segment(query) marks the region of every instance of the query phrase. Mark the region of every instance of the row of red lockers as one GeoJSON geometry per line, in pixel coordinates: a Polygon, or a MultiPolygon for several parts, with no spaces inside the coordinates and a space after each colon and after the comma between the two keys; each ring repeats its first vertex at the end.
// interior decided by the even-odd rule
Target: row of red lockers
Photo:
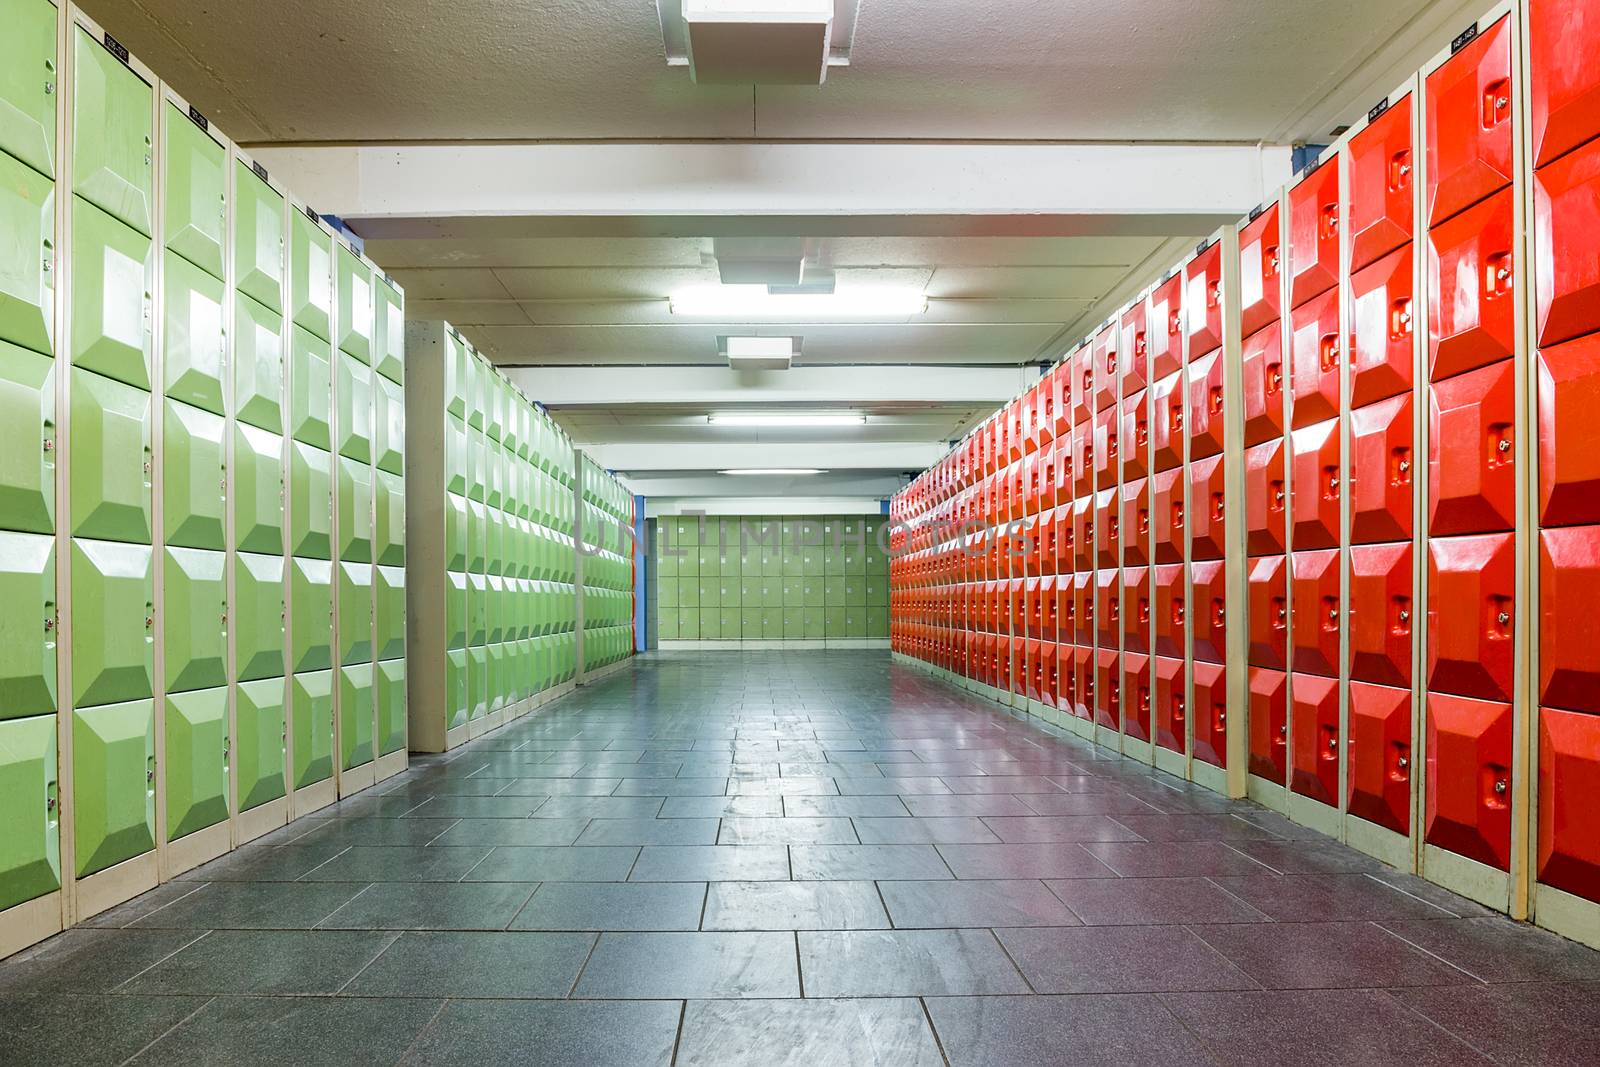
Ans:
{"type": "MultiPolygon", "coordinates": [[[[1084,658],[1131,652],[1123,674],[1136,720],[1149,705],[1147,610],[1169,655],[1182,656],[1182,567],[1156,568],[1154,600],[1144,595],[1145,562],[1182,562],[1183,471],[1156,485],[1154,508],[1144,507],[1143,443],[1153,436],[1155,469],[1180,466],[1186,412],[1193,459],[1221,452],[1222,363],[1194,364],[1221,341],[1220,248],[1201,254],[1150,301],[1155,352],[1145,342],[1146,304],[1136,305],[896,499],[895,514],[914,528],[895,576],[897,643],[903,650],[1082,716],[1084,658]],[[1021,553],[997,537],[982,551],[949,550],[949,524],[1020,521],[1021,553]],[[1118,579],[1127,589],[1126,628],[1102,626],[1097,654],[1090,616],[1098,590],[1102,623],[1116,609],[1118,579]],[[1180,299],[1202,310],[1189,325],[1190,384],[1183,389],[1180,299]],[[1141,393],[1148,377],[1157,382],[1150,434],[1141,393]],[[1117,434],[1142,446],[1121,455],[1125,484],[1117,485],[1117,434]],[[1140,531],[1116,550],[1116,529],[1140,531]]],[[[1326,676],[1338,676],[1339,627],[1297,607],[1342,599],[1336,552],[1309,551],[1352,546],[1350,603],[1361,600],[1363,583],[1379,610],[1351,612],[1349,677],[1396,687],[1410,686],[1412,277],[1409,108],[1394,106],[1351,144],[1348,199],[1333,165],[1308,175],[1289,194],[1290,383],[1283,380],[1276,205],[1241,233],[1241,286],[1249,546],[1251,613],[1252,694],[1258,668],[1284,668],[1282,591],[1293,581],[1294,662],[1297,708],[1305,691],[1334,710],[1295,735],[1312,779],[1296,790],[1333,803],[1339,766],[1313,745],[1331,727],[1338,750],[1337,693],[1326,676]],[[1349,408],[1342,410],[1340,203],[1349,213],[1349,408]],[[1349,542],[1340,521],[1340,413],[1351,419],[1349,542]],[[1292,557],[1282,554],[1284,444],[1295,483],[1332,490],[1292,494],[1292,557]],[[1285,441],[1280,400],[1291,388],[1289,438],[1285,441]]],[[[1573,835],[1572,806],[1600,786],[1600,719],[1568,710],[1600,711],[1600,653],[1589,620],[1600,569],[1600,454],[1584,440],[1600,396],[1600,202],[1600,44],[1600,3],[1530,3],[1530,134],[1534,161],[1535,341],[1540,349],[1540,516],[1542,532],[1541,697],[1541,832],[1573,835]]],[[[1509,21],[1499,20],[1431,75],[1423,129],[1430,157],[1427,181],[1430,409],[1429,555],[1434,597],[1509,606],[1515,590],[1513,538],[1459,537],[1516,528],[1514,310],[1513,157],[1508,105],[1516,84],[1509,21]]],[[[1503,700],[1504,716],[1458,709],[1481,724],[1469,755],[1504,748],[1485,781],[1460,791],[1471,812],[1442,820],[1472,858],[1507,867],[1511,819],[1503,785],[1511,748],[1512,659],[1508,610],[1493,610],[1483,631],[1429,644],[1429,705],[1503,700]]],[[[1207,598],[1206,562],[1221,558],[1222,462],[1207,459],[1186,478],[1196,565],[1193,604],[1214,604],[1215,637],[1201,618],[1194,653],[1219,648],[1224,599],[1207,598]]],[[[1600,846],[1542,841],[1540,876],[1595,898],[1600,846]]],[[[1390,749],[1410,753],[1409,690],[1394,688],[1384,699],[1390,749]]],[[[1405,833],[1407,774],[1394,775],[1402,793],[1372,820],[1405,833]]],[[[1352,745],[1347,810],[1362,815],[1363,769],[1352,745]]],[[[1252,767],[1276,734],[1253,722],[1252,767]]],[[[1158,743],[1164,701],[1156,683],[1158,743]]],[[[1478,613],[1467,608],[1465,630],[1476,630],[1478,613]]],[[[1352,686],[1351,739],[1359,726],[1352,686]]],[[[1206,745],[1197,719],[1196,757],[1206,745]]]]}

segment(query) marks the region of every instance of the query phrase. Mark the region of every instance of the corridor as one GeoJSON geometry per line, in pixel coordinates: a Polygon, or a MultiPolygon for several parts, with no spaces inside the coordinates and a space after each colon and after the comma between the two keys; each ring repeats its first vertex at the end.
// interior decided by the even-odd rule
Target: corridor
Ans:
{"type": "Polygon", "coordinates": [[[258,841],[0,964],[0,1044],[11,1063],[659,1064],[937,1064],[1407,1062],[1600,1063],[1600,954],[1493,914],[1244,803],[1231,803],[958,692],[878,652],[661,653],[445,756],[415,757],[407,774],[258,841]]]}

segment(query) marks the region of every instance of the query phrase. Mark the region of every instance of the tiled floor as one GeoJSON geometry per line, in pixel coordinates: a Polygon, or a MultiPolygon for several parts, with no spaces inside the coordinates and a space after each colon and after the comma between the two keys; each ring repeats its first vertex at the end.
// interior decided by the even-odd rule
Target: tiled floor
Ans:
{"type": "Polygon", "coordinates": [[[1600,1063],[1600,955],[1503,919],[1244,804],[1227,802],[949,689],[874,652],[669,654],[655,657],[447,757],[422,759],[405,775],[167,885],[0,966],[0,1063],[582,1064],[586,1065],[1216,1063],[1600,1063]]]}

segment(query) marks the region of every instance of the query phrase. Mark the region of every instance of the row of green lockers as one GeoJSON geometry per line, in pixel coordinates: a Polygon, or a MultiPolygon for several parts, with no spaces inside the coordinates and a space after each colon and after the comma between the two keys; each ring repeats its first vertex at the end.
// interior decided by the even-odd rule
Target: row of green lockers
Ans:
{"type": "Polygon", "coordinates": [[[885,519],[861,516],[829,516],[804,519],[744,516],[663,518],[657,522],[655,546],[657,585],[657,635],[662,640],[804,640],[885,638],[889,637],[889,570],[887,553],[879,538],[885,519]]]}
{"type": "Polygon", "coordinates": [[[632,655],[634,648],[634,499],[619,483],[585,456],[583,460],[584,541],[583,584],[584,652],[585,668],[590,670],[606,666],[632,655]]]}

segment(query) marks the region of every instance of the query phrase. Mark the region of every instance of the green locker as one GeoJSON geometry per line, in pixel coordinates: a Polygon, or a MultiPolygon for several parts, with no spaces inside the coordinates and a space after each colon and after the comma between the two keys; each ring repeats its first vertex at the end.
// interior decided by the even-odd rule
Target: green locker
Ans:
{"type": "MultiPolygon", "coordinates": [[[[0,248],[0,340],[46,354],[54,352],[53,339],[55,248],[55,187],[52,181],[0,151],[0,232],[8,236],[0,248]]],[[[0,60],[0,81],[15,74],[0,60]]],[[[7,123],[4,107],[0,107],[0,130],[7,123]]],[[[11,40],[0,40],[0,49],[9,49],[11,40]]]]}
{"type": "Polygon", "coordinates": [[[60,888],[59,807],[56,715],[48,715],[0,722],[0,810],[7,812],[7,830],[0,838],[0,912],[60,888]]]}
{"type": "Polygon", "coordinates": [[[867,602],[866,580],[863,576],[847,574],[842,580],[844,597],[843,604],[848,607],[865,607],[867,602]]]}
{"type": "Polygon", "coordinates": [[[356,462],[340,457],[337,462],[338,470],[339,558],[344,561],[366,563],[372,562],[372,493],[371,468],[363,462],[356,462]]]}
{"type": "Polygon", "coordinates": [[[698,548],[690,547],[680,547],[681,554],[678,560],[678,571],[680,578],[698,580],[700,573],[698,548]]]}
{"type": "Polygon", "coordinates": [[[698,579],[680,579],[679,586],[679,604],[680,608],[697,609],[701,606],[701,586],[698,579]]]}
{"type": "MultiPolygon", "coordinates": [[[[0,341],[0,529],[52,534],[55,520],[55,411],[54,360],[46,356],[0,341]]],[[[0,310],[6,305],[0,294],[0,310]]]]}
{"type": "Polygon", "coordinates": [[[846,571],[843,552],[828,545],[822,551],[823,573],[825,577],[830,578],[843,577],[846,571]]]}
{"type": "Polygon", "coordinates": [[[57,8],[44,0],[17,0],[6,7],[7,36],[0,44],[0,148],[46,176],[54,176],[56,144],[56,48],[57,8]]]}
{"type": "Polygon", "coordinates": [[[151,471],[150,394],[86,371],[71,370],[72,463],[71,510],[75,536],[150,544],[151,471]]]}
{"type": "Polygon", "coordinates": [[[468,500],[468,523],[467,570],[471,573],[481,575],[486,574],[487,552],[487,531],[488,519],[487,512],[483,505],[476,501],[468,500]]]}
{"type": "Polygon", "coordinates": [[[470,719],[475,720],[484,716],[488,709],[488,696],[487,649],[481,646],[468,648],[468,706],[470,719]]]}
{"type": "Polygon", "coordinates": [[[374,551],[377,563],[381,565],[403,567],[405,560],[405,494],[403,477],[380,470],[374,473],[374,551]]]}
{"type": "Polygon", "coordinates": [[[164,258],[164,386],[166,395],[222,416],[227,413],[224,397],[226,339],[223,324],[223,283],[171,251],[164,258]]]}
{"type": "Polygon", "coordinates": [[[236,419],[276,434],[282,433],[283,345],[281,317],[240,292],[235,296],[234,315],[233,405],[236,419]]]}
{"type": "Polygon", "coordinates": [[[336,251],[336,296],[337,300],[338,348],[367,365],[372,362],[371,347],[373,314],[371,270],[348,248],[341,244],[336,251]]]}
{"type": "Polygon", "coordinates": [[[168,544],[219,551],[224,547],[226,499],[225,418],[175,400],[165,400],[164,536],[168,544]]]}
{"type": "Polygon", "coordinates": [[[235,761],[236,801],[238,810],[243,812],[284,796],[286,760],[285,678],[277,677],[242,683],[237,687],[235,704],[238,744],[235,761]]]}
{"type": "Polygon", "coordinates": [[[75,76],[73,107],[73,191],[143,233],[152,233],[152,88],[79,25],[73,29],[75,76]]]}
{"type": "MultiPolygon", "coordinates": [[[[404,316],[401,296],[385,279],[377,278],[373,287],[376,365],[375,370],[391,382],[404,385],[404,316]]],[[[520,438],[513,437],[513,447],[520,438]]]]}
{"type": "Polygon", "coordinates": [[[801,606],[807,609],[820,610],[826,606],[826,601],[824,579],[818,578],[804,578],[802,582],[802,593],[801,606]]]}
{"type": "Polygon", "coordinates": [[[331,558],[332,501],[332,457],[320,449],[296,442],[290,450],[290,542],[292,555],[327,559],[331,558]]]}
{"type": "Polygon", "coordinates": [[[326,344],[331,341],[330,317],[332,301],[331,253],[332,237],[306,210],[290,211],[290,298],[291,320],[295,325],[326,344]]]}
{"type": "Polygon", "coordinates": [[[375,464],[378,468],[396,474],[403,474],[403,457],[405,441],[405,403],[402,388],[381,375],[375,375],[373,379],[374,415],[373,413],[375,464]]]}
{"type": "Polygon", "coordinates": [[[446,648],[459,649],[467,647],[469,618],[468,595],[468,577],[465,573],[446,572],[446,648]]]}
{"type": "Polygon", "coordinates": [[[94,707],[78,707],[73,713],[72,738],[74,838],[77,876],[83,878],[155,848],[155,780],[154,703],[149,698],[94,707]]]}
{"type": "Polygon", "coordinates": [[[867,608],[867,623],[868,631],[867,636],[874,638],[885,638],[890,636],[890,608],[886,606],[875,606],[867,608]]]}
{"type": "Polygon", "coordinates": [[[452,571],[464,572],[468,569],[469,555],[469,502],[463,497],[446,492],[444,501],[445,523],[445,567],[452,571]]]}
{"type": "Polygon", "coordinates": [[[657,602],[659,608],[674,611],[679,607],[679,582],[674,578],[660,578],[658,582],[658,589],[657,602]]]}
{"type": "Polygon", "coordinates": [[[284,198],[262,180],[244,160],[235,160],[235,197],[234,254],[236,288],[272,312],[281,315],[283,310],[284,243],[284,198]]]}
{"type": "Polygon", "coordinates": [[[702,609],[709,608],[719,608],[722,604],[721,593],[722,589],[719,577],[714,576],[709,578],[703,577],[699,581],[699,605],[702,609]]]}
{"type": "Polygon", "coordinates": [[[330,355],[327,342],[296,325],[290,332],[290,357],[292,368],[290,379],[290,415],[291,435],[295,440],[325,451],[331,451],[331,382],[330,355]]]}
{"type": "Polygon", "coordinates": [[[784,611],[780,608],[764,608],[761,613],[761,636],[763,640],[774,641],[784,639],[784,611]]]}
{"type": "Polygon", "coordinates": [[[785,640],[799,640],[805,637],[804,623],[804,612],[802,608],[786,606],[783,611],[783,635],[785,640]]]}
{"type": "Polygon", "coordinates": [[[673,641],[680,640],[679,611],[674,608],[659,611],[657,618],[657,639],[663,641],[673,641]]]}
{"type": "Polygon", "coordinates": [[[762,586],[761,607],[772,609],[780,609],[786,606],[784,583],[783,579],[772,577],[763,577],[762,586]]]}
{"type": "Polygon", "coordinates": [[[823,602],[824,606],[843,606],[847,601],[847,593],[846,580],[841,576],[829,576],[823,579],[824,598],[823,602]]]}
{"type": "Polygon", "coordinates": [[[867,615],[867,609],[863,606],[850,606],[845,609],[844,636],[848,638],[864,638],[868,636],[867,615]]]}
{"type": "Polygon", "coordinates": [[[830,607],[825,608],[823,612],[824,622],[824,637],[831,638],[841,638],[846,636],[846,618],[847,610],[843,607],[830,607]]]}
{"type": "Polygon", "coordinates": [[[499,375],[491,375],[487,380],[485,402],[486,412],[485,433],[490,440],[498,444],[503,441],[506,412],[510,400],[508,383],[499,375]]]}
{"type": "Polygon", "coordinates": [[[865,551],[856,545],[851,544],[845,546],[842,558],[843,566],[843,572],[847,577],[864,578],[867,573],[865,551]]]}
{"type": "Polygon", "coordinates": [[[234,423],[234,490],[236,547],[240,550],[278,555],[283,551],[283,524],[284,490],[282,474],[282,439],[275,434],[241,423],[234,423]]]}
{"type": "Polygon", "coordinates": [[[79,706],[135,701],[152,695],[154,612],[152,549],[147,546],[74,539],[72,543],[71,586],[76,615],[71,635],[73,704],[79,706]]]}
{"type": "Polygon", "coordinates": [[[795,579],[802,578],[805,574],[803,550],[797,547],[786,547],[781,563],[781,575],[787,579],[795,579]]]}
{"type": "Polygon", "coordinates": [[[759,576],[753,577],[742,577],[740,584],[740,603],[746,607],[763,607],[765,586],[759,576]]]}
{"type": "Polygon", "coordinates": [[[291,667],[296,673],[327,670],[332,664],[331,650],[332,636],[332,567],[328,561],[297,558],[290,560],[290,591],[292,616],[290,629],[291,647],[291,667]]]}
{"type": "Polygon", "coordinates": [[[339,743],[342,769],[348,770],[370,763],[373,757],[374,714],[373,670],[371,663],[359,663],[342,667],[339,673],[340,677],[339,716],[340,720],[339,743]]]}
{"type": "Polygon", "coordinates": [[[232,614],[235,636],[235,678],[242,681],[281,677],[284,673],[285,606],[284,601],[284,560],[277,556],[238,552],[234,556],[235,598],[232,614]]]}
{"type": "Polygon", "coordinates": [[[483,439],[480,433],[469,427],[464,438],[466,446],[463,453],[466,465],[466,494],[470,500],[476,503],[482,503],[486,497],[486,453],[483,439]]]}
{"type": "Polygon", "coordinates": [[[223,688],[181,693],[167,697],[165,713],[165,764],[167,835],[169,842],[228,819],[229,763],[230,765],[227,690],[223,688]]]}
{"type": "Polygon", "coordinates": [[[444,368],[446,375],[444,390],[447,412],[465,423],[471,387],[472,360],[466,343],[457,336],[446,332],[446,364],[444,368]]]}
{"type": "Polygon", "coordinates": [[[448,651],[446,666],[446,704],[448,711],[446,730],[455,729],[466,724],[470,718],[469,650],[462,648],[448,651]]]}
{"type": "MultiPolygon", "coordinates": [[[[227,681],[226,664],[228,612],[224,553],[168,546],[164,551],[163,585],[163,639],[166,691],[181,692],[225,685],[227,681]]],[[[74,598],[75,609],[81,603],[74,598]]]]}
{"type": "Polygon", "coordinates": [[[699,635],[702,640],[719,640],[724,638],[721,626],[721,609],[701,607],[699,614],[699,635]]]}
{"type": "Polygon", "coordinates": [[[502,457],[502,451],[499,444],[487,441],[484,445],[484,502],[489,509],[497,511],[503,508],[506,497],[505,486],[507,473],[502,457]]]}
{"type": "Polygon", "coordinates": [[[718,596],[718,604],[723,607],[739,608],[743,603],[741,580],[736,577],[731,578],[724,576],[717,582],[718,596]]]}
{"type": "Polygon", "coordinates": [[[497,508],[485,507],[485,520],[485,572],[490,575],[501,575],[504,569],[505,529],[504,515],[497,508]]]}
{"type": "Polygon", "coordinates": [[[291,706],[294,742],[293,746],[294,782],[297,789],[306,788],[332,776],[333,728],[333,674],[331,669],[294,675],[291,687],[291,706]]]}
{"type": "Polygon", "coordinates": [[[506,601],[504,581],[500,576],[490,575],[485,578],[486,586],[486,594],[484,598],[485,642],[488,646],[495,646],[506,640],[505,625],[505,609],[506,601]]]}
{"type": "Polygon", "coordinates": [[[144,390],[150,390],[151,308],[153,281],[151,240],[81,200],[73,200],[72,267],[74,290],[70,319],[72,364],[144,390]]]}
{"type": "Polygon", "coordinates": [[[762,609],[746,607],[740,613],[740,635],[743,640],[763,640],[764,628],[762,609]]]}
{"type": "Polygon", "coordinates": [[[373,651],[372,567],[368,564],[341,562],[338,568],[338,590],[340,663],[347,665],[371,659],[373,651]]]}
{"type": "Polygon", "coordinates": [[[824,610],[808,608],[803,610],[803,637],[807,640],[820,640],[826,636],[826,620],[824,610]]]}
{"type": "Polygon", "coordinates": [[[486,646],[487,676],[487,710],[491,712],[501,710],[506,704],[506,646],[503,642],[486,646]]]}
{"type": "Polygon", "coordinates": [[[488,594],[487,577],[479,574],[468,574],[468,596],[467,600],[468,624],[468,647],[483,647],[487,642],[487,598],[488,594]]]}
{"type": "Polygon", "coordinates": [[[35,715],[56,711],[57,630],[55,540],[47,535],[0,532],[0,601],[7,607],[0,615],[0,720],[35,715]]]}
{"type": "Polygon", "coordinates": [[[760,574],[764,577],[771,578],[781,577],[784,573],[783,566],[784,561],[781,549],[764,548],[759,561],[760,574]]]}
{"type": "Polygon", "coordinates": [[[377,739],[379,755],[405,750],[408,736],[406,666],[404,658],[377,663],[375,675],[375,696],[377,707],[377,739]]]}
{"type": "Polygon", "coordinates": [[[806,586],[804,578],[785,578],[781,585],[781,594],[782,606],[786,608],[798,608],[804,606],[804,593],[806,586]]]}
{"type": "Polygon", "coordinates": [[[714,547],[702,546],[698,550],[698,574],[704,577],[720,577],[722,570],[721,556],[714,547]]]}
{"type": "Polygon", "coordinates": [[[889,602],[889,582],[887,577],[879,576],[868,576],[865,580],[865,586],[866,602],[868,606],[887,606],[889,602]]]}
{"type": "Polygon", "coordinates": [[[362,463],[370,463],[372,458],[372,374],[370,369],[348,355],[340,353],[337,364],[338,371],[337,394],[339,454],[362,463]]]}
{"type": "Polygon", "coordinates": [[[166,246],[217,279],[224,277],[223,242],[227,205],[225,186],[226,150],[170,101],[164,107],[166,134],[164,194],[166,246]]]}

